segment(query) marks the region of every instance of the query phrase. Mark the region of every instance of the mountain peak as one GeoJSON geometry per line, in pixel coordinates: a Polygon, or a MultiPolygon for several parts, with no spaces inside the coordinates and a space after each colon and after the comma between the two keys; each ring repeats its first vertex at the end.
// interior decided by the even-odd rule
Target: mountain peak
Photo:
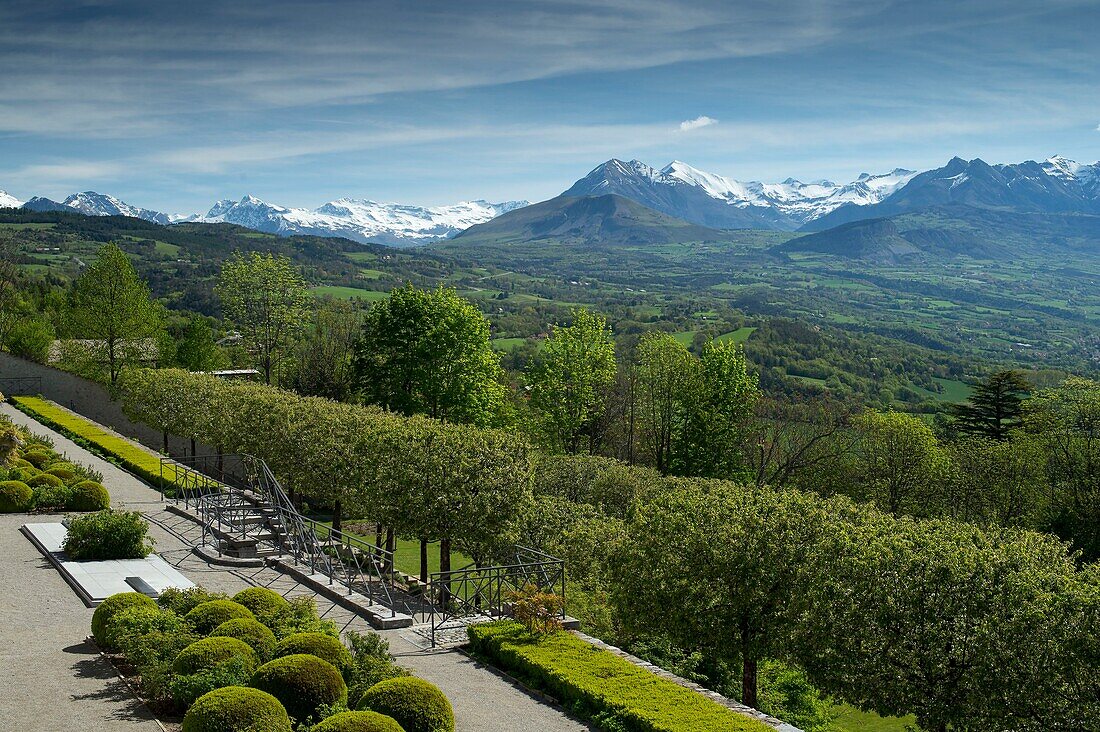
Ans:
{"type": "Polygon", "coordinates": [[[0,208],[20,208],[24,203],[3,190],[0,190],[0,208]]]}

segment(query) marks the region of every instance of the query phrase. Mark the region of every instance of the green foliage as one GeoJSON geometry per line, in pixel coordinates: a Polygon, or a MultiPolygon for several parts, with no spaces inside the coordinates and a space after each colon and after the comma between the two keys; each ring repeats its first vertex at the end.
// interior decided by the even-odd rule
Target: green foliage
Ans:
{"type": "Polygon", "coordinates": [[[233,601],[224,599],[217,599],[204,602],[195,606],[184,615],[184,619],[198,632],[206,635],[223,623],[231,619],[242,618],[255,619],[254,615],[245,607],[233,601]]]}
{"type": "Polygon", "coordinates": [[[92,511],[101,511],[109,509],[110,503],[110,495],[104,486],[97,482],[88,480],[72,486],[66,508],[73,511],[83,512],[92,511]]]}
{"type": "Polygon", "coordinates": [[[28,462],[36,468],[41,469],[54,460],[54,455],[48,450],[44,448],[27,449],[22,452],[23,459],[28,462]]]}
{"type": "Polygon", "coordinates": [[[55,331],[52,322],[39,315],[34,317],[25,318],[13,324],[6,339],[6,349],[11,353],[16,356],[40,363],[46,363],[49,356],[49,349],[55,338],[55,331]]]}
{"type": "Polygon", "coordinates": [[[198,698],[188,711],[183,721],[182,732],[272,732],[291,732],[291,724],[286,711],[276,698],[259,690],[246,687],[231,686],[212,691],[198,698]]]}
{"type": "Polygon", "coordinates": [[[509,593],[507,599],[512,607],[512,617],[524,626],[527,631],[534,635],[545,635],[562,629],[562,613],[564,606],[563,598],[552,592],[542,590],[533,584],[527,584],[522,589],[509,593]]]}
{"type": "Polygon", "coordinates": [[[251,587],[237,593],[232,597],[233,601],[247,608],[258,618],[262,619],[273,616],[286,611],[289,607],[289,602],[277,592],[265,587],[251,587]]]}
{"type": "Polygon", "coordinates": [[[651,732],[706,732],[710,730],[766,732],[767,726],[749,717],[737,715],[703,696],[651,673],[605,650],[596,648],[566,632],[535,638],[526,633],[522,626],[511,620],[471,626],[468,630],[473,650],[528,684],[548,692],[569,709],[586,718],[599,719],[601,725],[618,724],[618,728],[651,732]]]}
{"type": "Polygon", "coordinates": [[[267,660],[273,656],[276,644],[276,638],[273,632],[259,621],[247,618],[234,618],[219,625],[210,633],[210,637],[226,637],[239,639],[249,645],[256,653],[260,659],[267,660]]]}
{"type": "Polygon", "coordinates": [[[148,536],[149,525],[139,512],[114,511],[107,508],[88,515],[74,517],[67,520],[67,533],[62,549],[71,560],[84,561],[143,558],[152,551],[154,540],[148,536]]]}
{"type": "Polygon", "coordinates": [[[486,425],[500,421],[505,392],[498,354],[491,348],[489,323],[472,303],[458,296],[454,290],[442,286],[434,291],[422,290],[410,285],[393,290],[388,299],[373,304],[367,314],[356,350],[355,365],[356,378],[366,401],[406,415],[422,414],[445,421],[486,425]]]}
{"type": "Polygon", "coordinates": [[[584,308],[573,310],[571,325],[556,327],[545,341],[540,360],[531,376],[531,404],[541,417],[548,442],[552,448],[574,454],[582,449],[582,438],[588,437],[587,450],[592,451],[596,442],[596,423],[604,411],[606,393],[615,378],[615,354],[610,328],[605,318],[584,308]]]}
{"type": "Polygon", "coordinates": [[[539,455],[533,477],[534,490],[537,495],[555,496],[565,499],[569,502],[590,504],[606,515],[625,519],[636,502],[654,493],[661,484],[661,476],[654,470],[642,467],[628,465],[612,458],[590,455],[539,455]]]}
{"type": "Polygon", "coordinates": [[[982,436],[998,440],[1006,440],[1011,430],[1022,425],[1023,399],[1031,389],[1031,385],[1021,372],[1009,370],[995,372],[975,387],[967,402],[953,406],[955,419],[951,426],[956,430],[966,434],[982,436]]]}
{"type": "Polygon", "coordinates": [[[158,638],[171,635],[181,637],[194,639],[175,649],[178,651],[198,639],[183,620],[174,613],[142,603],[129,607],[114,615],[108,623],[105,636],[107,647],[122,651],[129,659],[140,654],[136,652],[136,644],[151,635],[157,634],[158,638]]]}
{"type": "Polygon", "coordinates": [[[255,668],[255,664],[239,656],[235,656],[211,667],[187,674],[174,673],[168,683],[168,691],[178,709],[184,709],[194,703],[196,699],[213,690],[226,687],[246,686],[255,668]]]}
{"type": "Polygon", "coordinates": [[[278,658],[263,665],[256,672],[251,682],[253,687],[270,693],[282,703],[291,717],[300,722],[315,716],[321,706],[347,702],[347,687],[338,669],[328,662],[310,654],[298,654],[278,658]]]}
{"type": "Polygon", "coordinates": [[[160,607],[170,611],[182,617],[199,605],[214,600],[229,600],[228,596],[223,593],[217,593],[211,592],[200,586],[185,589],[174,588],[168,588],[157,597],[157,602],[160,607]]]}
{"type": "Polygon", "coordinates": [[[27,484],[17,480],[0,481],[0,513],[25,512],[31,508],[33,497],[33,491],[27,484]]]}
{"type": "Polygon", "coordinates": [[[834,712],[832,703],[821,695],[801,669],[781,662],[769,660],[761,663],[759,669],[760,694],[757,708],[806,732],[832,732],[834,712]]]}
{"type": "Polygon", "coordinates": [[[206,319],[198,316],[192,316],[188,321],[180,339],[176,345],[175,362],[179,366],[190,371],[212,371],[222,366],[224,358],[216,343],[212,328],[206,319]]]}
{"type": "Polygon", "coordinates": [[[54,487],[47,486],[45,487],[39,487],[34,489],[33,506],[37,511],[59,511],[71,506],[72,500],[72,489],[66,486],[54,487]]]}
{"type": "Polygon", "coordinates": [[[27,485],[32,488],[41,487],[51,487],[55,488],[64,486],[64,481],[57,476],[47,472],[43,472],[31,478],[27,481],[27,485]]]}
{"type": "Polygon", "coordinates": [[[232,659],[241,659],[248,668],[249,675],[255,671],[258,659],[254,650],[244,642],[234,637],[209,637],[197,641],[183,649],[174,661],[173,670],[178,674],[192,674],[211,669],[232,659]]]}
{"type": "Polygon", "coordinates": [[[45,472],[58,478],[64,483],[68,484],[76,481],[82,475],[76,465],[61,463],[55,463],[48,468],[45,472]]]}
{"type": "Polygon", "coordinates": [[[359,709],[374,711],[393,718],[405,732],[454,732],[454,715],[450,702],[438,688],[429,682],[415,677],[408,676],[381,681],[369,689],[361,698],[358,705],[359,709]]]}
{"type": "Polygon", "coordinates": [[[308,298],[305,281],[287,257],[270,254],[236,252],[224,262],[215,289],[227,318],[242,333],[248,348],[256,358],[267,383],[271,383],[273,373],[289,349],[292,337],[301,326],[308,298]]]}
{"type": "Polygon", "coordinates": [[[339,670],[345,679],[349,681],[353,670],[354,661],[351,653],[339,639],[322,633],[296,633],[285,637],[275,646],[274,657],[277,658],[291,655],[304,654],[314,655],[330,663],[339,670]]]}
{"type": "Polygon", "coordinates": [[[155,609],[157,605],[152,599],[143,594],[135,592],[113,594],[96,607],[91,620],[91,631],[96,643],[103,647],[109,647],[107,634],[112,619],[123,611],[136,606],[141,606],[155,609]]]}
{"type": "Polygon", "coordinates": [[[350,711],[340,713],[329,717],[311,728],[309,732],[406,732],[392,717],[369,711],[350,711]]]}
{"type": "Polygon", "coordinates": [[[354,708],[358,707],[362,694],[377,683],[384,680],[407,675],[405,670],[396,665],[390,651],[388,642],[379,635],[373,632],[362,634],[355,631],[350,631],[345,635],[353,657],[352,671],[348,679],[348,706],[354,708]]]}
{"type": "MultiPolygon", "coordinates": [[[[173,671],[172,666],[178,654],[201,638],[175,613],[145,606],[139,606],[121,612],[112,619],[108,632],[109,645],[123,653],[128,664],[132,666],[140,677],[143,693],[150,699],[166,702],[175,701],[183,693],[183,687],[174,687],[177,677],[173,671]]],[[[199,685],[191,684],[188,688],[196,689],[199,685]]],[[[188,703],[194,699],[188,695],[188,703]]]]}
{"type": "Polygon", "coordinates": [[[869,412],[858,415],[853,421],[859,436],[854,467],[859,497],[874,502],[883,510],[896,515],[937,515],[936,507],[942,504],[941,491],[947,477],[948,466],[941,448],[932,430],[926,422],[914,416],[896,412],[869,412]]]}
{"type": "Polygon", "coordinates": [[[307,596],[299,596],[291,599],[286,607],[275,614],[265,618],[266,623],[273,631],[277,638],[283,638],[298,633],[320,633],[336,637],[340,634],[333,620],[319,618],[314,598],[307,596]]]}

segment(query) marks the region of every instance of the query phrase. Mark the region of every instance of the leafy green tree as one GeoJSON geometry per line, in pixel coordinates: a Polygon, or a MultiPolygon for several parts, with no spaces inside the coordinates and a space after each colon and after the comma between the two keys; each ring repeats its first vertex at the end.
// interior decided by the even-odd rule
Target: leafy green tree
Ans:
{"type": "Polygon", "coordinates": [[[686,418],[676,455],[676,471],[685,475],[732,478],[746,476],[748,463],[742,451],[744,440],[759,392],[757,377],[749,373],[743,349],[739,344],[709,341],[703,348],[700,360],[700,374],[695,391],[686,399],[686,418]]]}
{"type": "Polygon", "coordinates": [[[88,266],[74,283],[70,296],[69,327],[75,337],[92,341],[87,351],[94,362],[105,367],[110,384],[114,384],[125,366],[148,360],[150,346],[163,328],[161,308],[152,298],[148,287],[138,276],[131,262],[118,246],[112,243],[100,248],[95,262],[88,266]]]}
{"type": "Polygon", "coordinates": [[[472,303],[458,296],[453,289],[441,287],[433,292],[407,286],[393,290],[388,299],[374,304],[367,314],[356,350],[354,367],[358,385],[365,401],[406,415],[421,414],[451,422],[487,425],[499,420],[505,395],[498,355],[489,344],[489,322],[472,303]]]}
{"type": "Polygon", "coordinates": [[[359,338],[362,318],[359,307],[343,301],[325,300],[317,307],[302,339],[297,345],[289,375],[286,383],[297,392],[304,395],[321,396],[340,401],[346,401],[355,390],[353,359],[356,344],[359,338]]]}
{"type": "Polygon", "coordinates": [[[852,419],[859,436],[853,467],[857,493],[855,497],[873,501],[882,509],[894,515],[938,515],[942,507],[942,487],[947,476],[947,464],[942,450],[930,426],[918,417],[902,413],[867,411],[852,419]]]}
{"type": "Polygon", "coordinates": [[[1038,529],[1046,526],[1050,517],[1050,498],[1045,479],[1046,452],[1041,442],[1033,436],[1017,433],[1010,439],[1002,441],[987,437],[968,437],[957,440],[946,447],[952,470],[947,486],[950,493],[944,503],[945,515],[961,520],[975,523],[1038,529]]]}
{"type": "Polygon", "coordinates": [[[784,652],[796,618],[789,611],[802,583],[802,574],[816,548],[821,534],[831,523],[822,500],[796,492],[777,492],[718,481],[678,481],[673,490],[642,506],[627,525],[628,539],[620,555],[612,598],[628,630],[638,634],[665,634],[682,649],[698,651],[742,665],[741,701],[750,706],[757,706],[758,661],[784,652]]]}
{"type": "Polygon", "coordinates": [[[542,417],[546,434],[552,447],[573,454],[580,451],[583,437],[587,437],[590,452],[597,441],[596,427],[605,407],[606,392],[615,379],[616,368],[614,346],[610,328],[605,318],[584,308],[573,310],[572,324],[556,327],[545,342],[541,359],[531,374],[531,404],[542,417]]]}
{"type": "Polygon", "coordinates": [[[967,402],[953,406],[954,420],[953,427],[964,434],[980,435],[999,440],[1006,440],[1011,430],[1020,426],[1022,422],[1022,402],[1032,386],[1019,371],[1007,370],[994,373],[976,387],[967,402]]]}
{"type": "Polygon", "coordinates": [[[209,371],[216,370],[222,362],[223,357],[214,337],[213,331],[207,319],[200,316],[191,316],[177,344],[175,360],[180,367],[193,371],[209,371]]]}
{"type": "Polygon", "coordinates": [[[272,374],[289,350],[294,336],[303,326],[308,296],[305,282],[289,259],[285,256],[255,252],[244,254],[236,252],[224,262],[214,290],[221,302],[225,316],[241,333],[243,341],[259,362],[266,383],[272,383],[272,374]]]}
{"type": "Polygon", "coordinates": [[[50,347],[54,339],[54,330],[50,321],[40,316],[25,316],[11,326],[7,333],[5,342],[7,350],[14,355],[41,363],[45,363],[48,359],[50,347]]]}
{"type": "Polygon", "coordinates": [[[638,381],[637,385],[639,422],[645,447],[658,471],[666,473],[670,470],[674,443],[681,437],[690,407],[690,400],[700,392],[700,365],[698,360],[670,334],[652,330],[642,336],[636,351],[638,381]]]}

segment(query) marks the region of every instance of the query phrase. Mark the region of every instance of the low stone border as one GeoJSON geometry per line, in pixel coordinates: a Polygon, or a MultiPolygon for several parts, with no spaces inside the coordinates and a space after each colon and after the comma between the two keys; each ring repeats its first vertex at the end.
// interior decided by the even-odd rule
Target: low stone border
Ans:
{"type": "Polygon", "coordinates": [[[269,557],[266,561],[268,565],[292,577],[318,594],[364,618],[374,629],[385,630],[409,627],[414,624],[414,618],[403,613],[391,613],[390,609],[380,603],[370,604],[370,599],[357,593],[348,594],[342,585],[330,583],[330,578],[322,574],[312,574],[283,559],[269,557]]]}
{"type": "Polygon", "coordinates": [[[573,634],[585,642],[611,653],[662,678],[702,695],[734,712],[751,717],[781,732],[803,732],[798,728],[708,689],[630,654],[597,638],[590,636],[574,629],[573,634]]]}

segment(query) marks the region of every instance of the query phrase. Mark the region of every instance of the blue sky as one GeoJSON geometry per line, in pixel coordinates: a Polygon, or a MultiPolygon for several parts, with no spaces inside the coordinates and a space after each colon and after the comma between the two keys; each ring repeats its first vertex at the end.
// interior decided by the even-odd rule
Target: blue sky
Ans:
{"type": "Polygon", "coordinates": [[[0,1],[0,187],[19,197],[64,195],[88,189],[111,193],[133,204],[170,212],[204,211],[214,200],[251,194],[282,205],[313,207],[343,196],[431,205],[475,198],[540,200],[557,194],[604,159],[637,158],[659,167],[674,159],[737,179],[850,180],[863,171],[936,167],[955,155],[1001,163],[1061,155],[1093,163],[1100,151],[1100,3],[1053,0],[949,2],[826,0],[787,2],[611,0],[607,2],[452,2],[250,2],[0,1]],[[710,124],[682,125],[702,117],[710,124]]]}

